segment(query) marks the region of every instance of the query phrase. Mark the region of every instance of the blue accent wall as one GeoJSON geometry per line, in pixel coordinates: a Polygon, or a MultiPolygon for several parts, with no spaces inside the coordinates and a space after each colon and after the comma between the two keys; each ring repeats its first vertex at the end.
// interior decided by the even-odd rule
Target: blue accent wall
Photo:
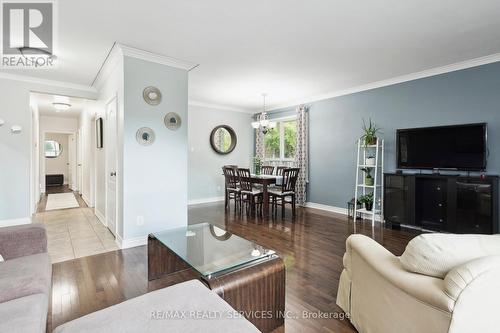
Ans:
{"type": "MultiPolygon", "coordinates": [[[[487,174],[499,174],[500,170],[500,62],[481,66],[352,94],[319,101],[309,104],[309,117],[310,129],[309,133],[310,161],[308,202],[343,207],[354,195],[356,155],[356,141],[362,134],[362,119],[372,118],[375,123],[382,128],[382,136],[385,140],[385,171],[394,171],[396,167],[395,135],[398,128],[406,128],[484,122],[488,122],[488,143],[490,154],[488,161],[487,174]]],[[[294,107],[273,112],[272,117],[278,117],[293,111],[294,107]]]]}

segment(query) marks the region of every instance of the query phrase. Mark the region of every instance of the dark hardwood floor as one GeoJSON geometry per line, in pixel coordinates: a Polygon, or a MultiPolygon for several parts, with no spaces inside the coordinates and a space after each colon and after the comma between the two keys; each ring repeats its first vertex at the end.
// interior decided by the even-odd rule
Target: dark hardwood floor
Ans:
{"type": "MultiPolygon", "coordinates": [[[[345,240],[350,234],[359,233],[372,237],[396,255],[400,255],[408,242],[417,233],[381,228],[377,225],[373,228],[368,222],[349,222],[345,216],[312,209],[298,209],[295,223],[291,223],[291,213],[288,209],[286,219],[266,220],[241,217],[232,210],[226,214],[221,203],[195,206],[189,209],[189,223],[212,222],[238,235],[275,250],[282,256],[286,266],[286,309],[292,317],[285,319],[284,332],[356,332],[347,319],[330,319],[344,314],[335,304],[339,278],[342,268],[342,258],[345,251],[345,240]],[[323,319],[314,317],[325,313],[331,318],[323,319]]],[[[51,313],[49,313],[48,332],[60,324],[98,310],[157,289],[197,277],[194,273],[188,270],[151,282],[147,278],[147,252],[146,245],[72,260],[53,265],[53,281],[51,313]]]]}

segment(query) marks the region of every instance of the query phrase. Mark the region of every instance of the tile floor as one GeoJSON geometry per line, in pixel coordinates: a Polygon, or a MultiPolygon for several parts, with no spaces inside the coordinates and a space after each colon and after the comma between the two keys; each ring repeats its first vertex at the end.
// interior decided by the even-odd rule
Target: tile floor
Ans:
{"type": "Polygon", "coordinates": [[[48,251],[53,263],[60,262],[68,260],[110,251],[117,250],[118,248],[114,237],[111,233],[97,218],[94,214],[92,208],[79,208],[49,211],[37,213],[34,217],[34,222],[39,223],[44,223],[46,227],[48,240],[48,251]]]}

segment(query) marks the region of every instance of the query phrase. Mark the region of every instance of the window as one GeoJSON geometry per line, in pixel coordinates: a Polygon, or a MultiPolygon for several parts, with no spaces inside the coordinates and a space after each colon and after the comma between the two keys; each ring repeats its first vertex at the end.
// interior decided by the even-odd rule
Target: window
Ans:
{"type": "Polygon", "coordinates": [[[265,149],[264,156],[266,160],[291,160],[295,159],[296,147],[296,119],[288,119],[286,120],[277,121],[277,124],[275,128],[267,132],[264,137],[264,145],[265,149]]]}
{"type": "Polygon", "coordinates": [[[45,157],[48,158],[56,158],[60,156],[62,152],[62,148],[59,142],[52,140],[46,140],[44,144],[45,157]]]}

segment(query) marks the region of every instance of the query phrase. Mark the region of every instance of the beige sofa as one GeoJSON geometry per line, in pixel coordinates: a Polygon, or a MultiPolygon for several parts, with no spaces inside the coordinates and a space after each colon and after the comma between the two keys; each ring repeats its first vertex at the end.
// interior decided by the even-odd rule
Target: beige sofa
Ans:
{"type": "Polygon", "coordinates": [[[344,258],[344,269],[341,275],[336,303],[348,314],[353,325],[362,333],[379,333],[422,332],[429,333],[440,332],[461,333],[480,332],[484,333],[500,331],[500,322],[497,317],[500,306],[500,236],[458,235],[428,234],[419,236],[410,242],[404,254],[400,257],[395,256],[371,238],[360,235],[352,235],[347,240],[344,258]]]}
{"type": "Polygon", "coordinates": [[[0,332],[16,332],[20,333],[35,332],[42,333],[46,331],[46,324],[51,287],[52,269],[51,261],[47,251],[47,241],[45,229],[42,224],[29,224],[18,226],[0,228],[0,253],[6,262],[0,262],[0,332]]]}

